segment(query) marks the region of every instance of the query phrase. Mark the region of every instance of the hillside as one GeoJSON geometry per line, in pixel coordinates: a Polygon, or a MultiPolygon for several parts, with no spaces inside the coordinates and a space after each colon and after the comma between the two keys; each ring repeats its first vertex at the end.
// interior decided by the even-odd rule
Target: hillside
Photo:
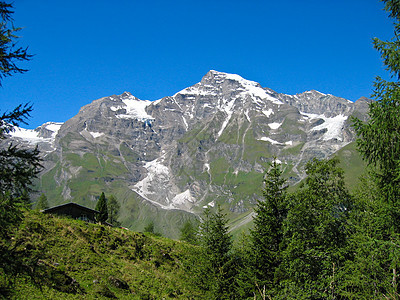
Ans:
{"type": "Polygon", "coordinates": [[[9,253],[8,276],[0,273],[0,295],[8,299],[104,299],[108,298],[129,299],[165,299],[180,298],[184,299],[201,298],[199,289],[191,283],[190,276],[185,269],[187,262],[196,251],[195,247],[185,243],[147,234],[132,232],[127,230],[87,223],[81,221],[45,215],[39,212],[29,211],[20,228],[13,234],[12,245],[13,251],[9,253]],[[9,279],[11,287],[6,284],[9,279]]]}

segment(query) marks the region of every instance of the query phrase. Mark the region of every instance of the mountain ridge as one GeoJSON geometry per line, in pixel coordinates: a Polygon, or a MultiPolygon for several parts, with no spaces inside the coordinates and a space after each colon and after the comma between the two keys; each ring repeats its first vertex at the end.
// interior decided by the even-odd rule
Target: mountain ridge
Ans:
{"type": "MultiPolygon", "coordinates": [[[[220,204],[235,216],[248,215],[261,194],[263,172],[273,156],[277,156],[290,183],[298,183],[305,176],[303,166],[311,157],[326,158],[355,140],[349,116],[366,117],[369,99],[361,98],[354,103],[345,99],[313,90],[294,95],[278,93],[253,81],[247,80],[238,75],[211,70],[197,83],[174,94],[155,101],[140,100],[128,92],[101,98],[82,107],[77,115],[60,125],[56,134],[51,133],[53,140],[43,138],[51,123],[34,130],[43,140],[36,140],[40,149],[45,149],[45,169],[42,173],[38,185],[38,190],[49,193],[55,205],[72,200],[92,206],[101,191],[118,194],[123,209],[127,209],[121,218],[127,226],[136,226],[132,220],[142,215],[142,207],[157,207],[157,211],[174,210],[184,211],[182,221],[190,215],[198,215],[204,207],[220,204]],[[126,208],[135,207],[134,212],[126,208]]],[[[23,137],[14,134],[14,138],[23,143],[23,137]]]]}

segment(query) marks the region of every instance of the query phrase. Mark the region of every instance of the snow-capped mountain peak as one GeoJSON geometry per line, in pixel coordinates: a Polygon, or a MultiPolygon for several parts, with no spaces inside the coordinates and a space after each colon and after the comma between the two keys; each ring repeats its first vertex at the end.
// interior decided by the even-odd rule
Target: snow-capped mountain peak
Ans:
{"type": "Polygon", "coordinates": [[[355,139],[348,117],[355,113],[360,116],[366,115],[367,101],[363,99],[354,104],[345,99],[313,90],[294,95],[278,93],[255,82],[238,75],[211,70],[199,82],[176,93],[156,101],[140,100],[128,92],[99,99],[81,108],[78,114],[63,124],[46,123],[36,130],[17,129],[13,134],[14,139],[36,145],[44,152],[53,151],[46,163],[49,183],[42,189],[60,202],[73,199],[80,199],[90,205],[99,189],[113,193],[116,187],[121,194],[121,208],[134,215],[132,219],[138,218],[145,204],[154,205],[163,210],[183,210],[197,214],[202,208],[223,202],[232,213],[244,213],[250,210],[260,194],[246,186],[262,186],[262,175],[274,155],[278,157],[291,183],[299,182],[305,176],[304,165],[313,157],[323,158],[328,157],[355,139]],[[76,187],[84,184],[90,188],[83,193],[76,187]],[[87,194],[88,190],[94,191],[92,195],[87,194]]]}
{"type": "Polygon", "coordinates": [[[35,129],[26,129],[18,127],[14,127],[14,129],[8,134],[14,138],[19,139],[27,143],[32,145],[36,145],[42,143],[48,145],[46,147],[42,145],[42,148],[47,150],[45,151],[50,151],[54,150],[53,146],[54,146],[55,139],[58,132],[63,124],[58,122],[48,122],[35,129]],[[50,149],[47,148],[50,146],[50,149]]]}

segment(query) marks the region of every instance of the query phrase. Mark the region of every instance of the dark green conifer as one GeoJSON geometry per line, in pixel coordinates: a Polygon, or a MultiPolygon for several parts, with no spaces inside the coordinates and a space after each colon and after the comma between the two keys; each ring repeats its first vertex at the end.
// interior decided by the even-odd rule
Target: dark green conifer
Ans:
{"type": "Polygon", "coordinates": [[[197,242],[197,229],[193,224],[192,222],[188,220],[183,225],[180,231],[181,231],[180,236],[180,240],[182,240],[192,244],[196,244],[197,242]]]}
{"type": "Polygon", "coordinates": [[[46,195],[43,192],[40,197],[39,197],[37,202],[36,205],[36,209],[41,210],[43,210],[49,208],[49,207],[46,195]]]}
{"type": "Polygon", "coordinates": [[[102,192],[101,196],[100,196],[95,209],[99,212],[96,216],[97,223],[98,222],[103,223],[107,221],[108,217],[107,199],[106,198],[104,192],[102,192]]]}
{"type": "Polygon", "coordinates": [[[120,206],[115,196],[111,195],[108,199],[107,203],[108,209],[108,219],[107,221],[114,226],[120,226],[121,224],[118,220],[120,206]]]}
{"type": "Polygon", "coordinates": [[[236,268],[232,255],[232,236],[228,232],[226,214],[224,214],[219,206],[214,214],[209,208],[205,209],[203,214],[202,221],[200,225],[200,242],[203,249],[203,256],[199,260],[200,265],[199,272],[206,289],[210,290],[213,296],[217,299],[230,299],[234,294],[236,268]]]}
{"type": "Polygon", "coordinates": [[[369,120],[365,123],[358,119],[354,119],[354,127],[358,136],[357,143],[359,151],[368,165],[369,173],[363,180],[360,190],[357,194],[357,211],[353,216],[354,232],[351,238],[354,256],[353,260],[348,262],[343,277],[345,278],[343,291],[355,298],[387,298],[400,299],[400,281],[399,277],[400,267],[400,126],[400,2],[396,0],[383,0],[385,7],[394,23],[394,37],[388,41],[383,41],[377,38],[374,39],[374,48],[378,50],[381,55],[384,64],[392,76],[393,81],[387,81],[379,77],[376,78],[375,87],[373,96],[375,100],[369,104],[369,120]]]}
{"type": "Polygon", "coordinates": [[[154,231],[154,222],[153,221],[149,222],[146,226],[145,225],[144,232],[148,233],[152,233],[152,234],[156,233],[154,231]]]}
{"type": "MultiPolygon", "coordinates": [[[[5,142],[0,148],[0,211],[1,227],[0,232],[5,233],[22,219],[21,207],[29,207],[29,203],[27,195],[30,190],[33,180],[38,174],[41,169],[41,159],[37,148],[33,150],[27,149],[5,142]]],[[[21,29],[14,26],[12,16],[13,12],[12,5],[0,0],[0,88],[5,77],[11,76],[17,73],[23,73],[27,70],[20,68],[15,64],[19,61],[26,61],[30,59],[31,55],[27,53],[27,50],[17,46],[19,37],[15,33],[21,29]]],[[[24,105],[20,105],[10,112],[6,112],[0,115],[0,141],[8,138],[7,134],[21,123],[25,123],[32,110],[32,106],[28,104],[24,105]]]]}
{"type": "Polygon", "coordinates": [[[346,250],[348,239],[348,229],[347,224],[349,212],[352,208],[352,199],[344,183],[344,171],[338,167],[339,160],[334,158],[329,160],[320,160],[314,159],[306,164],[306,171],[307,177],[303,186],[297,191],[291,195],[288,204],[288,213],[284,223],[284,238],[285,248],[282,254],[282,261],[278,270],[281,279],[279,285],[286,287],[287,296],[299,299],[315,299],[328,298],[333,299],[337,298],[336,281],[335,273],[344,262],[346,257],[346,250]]]}
{"type": "Polygon", "coordinates": [[[273,286],[276,268],[279,266],[281,258],[281,249],[283,238],[283,221],[285,220],[287,212],[287,186],[286,181],[282,176],[282,172],[279,164],[275,158],[271,165],[270,170],[266,172],[264,179],[263,200],[259,200],[255,209],[254,227],[251,231],[251,235],[252,261],[251,265],[253,276],[253,287],[255,288],[256,284],[260,287],[266,287],[269,291],[273,286]]]}

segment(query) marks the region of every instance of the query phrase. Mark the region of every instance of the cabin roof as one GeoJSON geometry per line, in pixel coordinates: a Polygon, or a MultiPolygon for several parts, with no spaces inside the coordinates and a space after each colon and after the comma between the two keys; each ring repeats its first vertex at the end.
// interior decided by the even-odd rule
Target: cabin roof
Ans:
{"type": "Polygon", "coordinates": [[[99,211],[89,208],[73,202],[69,202],[71,203],[67,203],[52,207],[44,210],[43,212],[47,213],[51,213],[60,209],[68,207],[73,207],[78,208],[81,210],[92,213],[99,213],[99,211]]]}

